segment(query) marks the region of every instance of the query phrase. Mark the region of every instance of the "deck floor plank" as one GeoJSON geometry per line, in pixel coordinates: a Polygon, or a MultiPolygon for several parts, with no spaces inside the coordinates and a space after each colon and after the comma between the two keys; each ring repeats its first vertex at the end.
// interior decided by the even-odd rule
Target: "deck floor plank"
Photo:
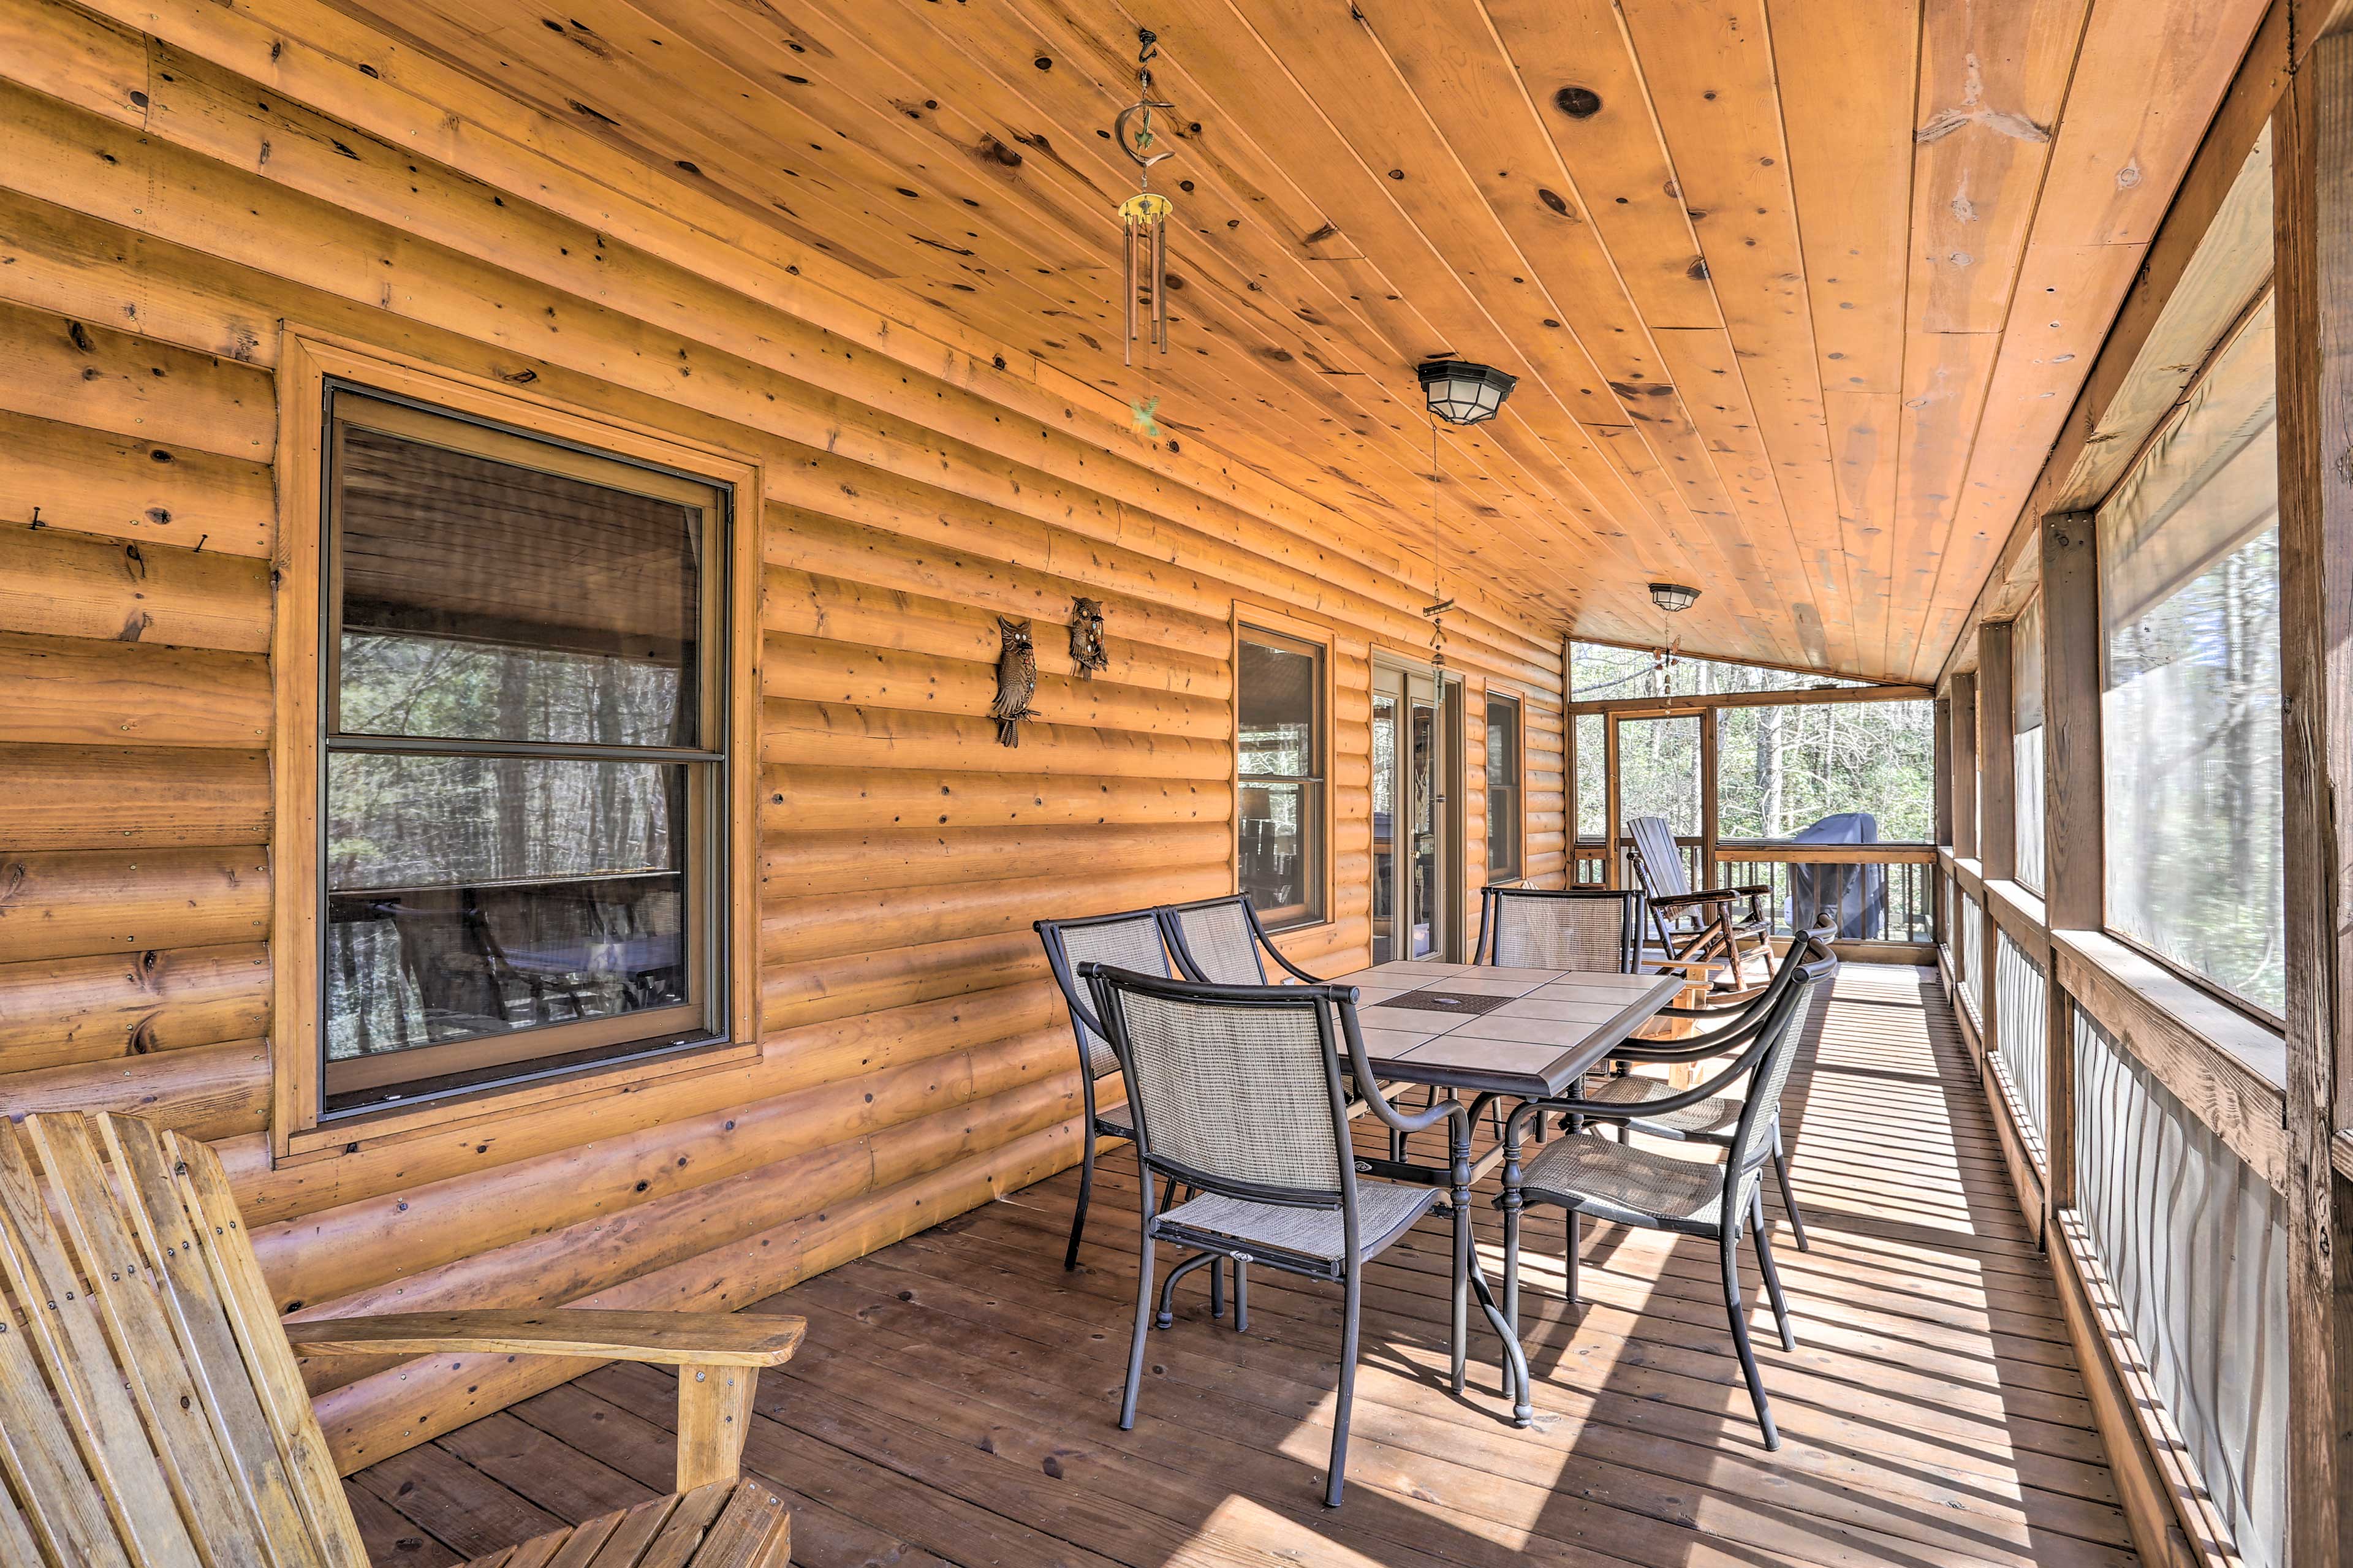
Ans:
{"type": "MultiPolygon", "coordinates": [[[[755,1309],[807,1314],[811,1333],[796,1361],[764,1376],[745,1462],[786,1492],[804,1568],[1507,1568],[1525,1562],[1561,1568],[2133,1568],[2133,1552],[2042,1258],[2023,1224],[1954,1020],[1927,972],[1852,965],[1820,1013],[1784,1103],[1796,1187],[1815,1247],[1801,1254],[1769,1194],[1799,1349],[1779,1352],[1751,1260],[1745,1284],[1785,1447],[1761,1447],[1725,1333],[1712,1246],[1683,1238],[1588,1226],[1581,1309],[1559,1300],[1565,1227],[1556,1210],[1535,1211],[1526,1226],[1522,1331],[1538,1377],[1536,1430],[1510,1427],[1484,1324],[1473,1323],[1472,1387],[1460,1398],[1444,1389],[1447,1246],[1443,1220],[1430,1220],[1368,1270],[1347,1506],[1317,1507],[1335,1374],[1338,1292],[1262,1269],[1253,1274],[1249,1335],[1208,1316],[1203,1276],[1180,1288],[1177,1325],[1154,1340],[1137,1428],[1115,1429],[1134,1289],[1136,1180],[1115,1150],[1100,1171],[1081,1270],[1059,1268],[1077,1185],[1069,1173],[815,1279],[755,1309]]],[[[612,1366],[360,1473],[353,1487],[379,1560],[438,1565],[666,1489],[676,1384],[667,1369],[612,1366]]],[[[1500,1278],[1500,1218],[1482,1202],[1473,1218],[1489,1277],[1500,1278]]]]}

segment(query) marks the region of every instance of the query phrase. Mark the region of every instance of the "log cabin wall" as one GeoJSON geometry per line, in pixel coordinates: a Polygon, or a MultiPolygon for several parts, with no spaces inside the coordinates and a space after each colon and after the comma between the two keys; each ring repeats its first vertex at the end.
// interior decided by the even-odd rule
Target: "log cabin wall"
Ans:
{"type": "MultiPolygon", "coordinates": [[[[1368,681],[1375,650],[1423,651],[1427,592],[1367,535],[1317,537],[1311,504],[1221,479],[1036,381],[1008,401],[951,354],[926,374],[691,269],[337,120],[336,83],[375,93],[400,51],[342,37],[342,60],[223,6],[148,6],[160,38],[65,4],[7,0],[0,11],[0,716],[12,742],[0,752],[0,1102],[10,1110],[130,1108],[210,1139],[227,1161],[269,1277],[290,1314],[476,1305],[736,1306],[1063,1167],[1077,1157],[1075,1053],[1029,921],[1231,890],[1234,879],[1232,647],[1238,603],[1325,630],[1334,668],[1331,919],[1285,944],[1329,973],[1366,958],[1370,840],[1368,681]],[[272,1163],[271,664],[299,634],[272,626],[279,361],[290,329],[328,334],[529,396],[751,456],[764,466],[760,723],[735,749],[760,767],[761,931],[737,933],[737,963],[758,955],[763,1036],[756,1057],[620,1090],[483,1112],[477,1121],[272,1163]],[[987,720],[999,614],[1037,622],[1042,722],[1003,752],[987,720]],[[1111,668],[1075,680],[1059,631],[1079,592],[1108,607],[1111,668]]],[[[1524,697],[1526,871],[1556,883],[1564,865],[1558,637],[1464,598],[1446,647],[1466,679],[1467,884],[1483,880],[1482,701],[1489,682],[1524,697]]],[[[344,1361],[310,1368],[338,1462],[353,1468],[578,1373],[579,1366],[457,1358],[414,1365],[344,1361]]],[[[484,147],[455,114],[417,126],[419,145],[484,147]]],[[[302,12],[323,37],[347,26],[322,6],[302,12]]],[[[437,81],[410,58],[405,91],[437,81]]]]}

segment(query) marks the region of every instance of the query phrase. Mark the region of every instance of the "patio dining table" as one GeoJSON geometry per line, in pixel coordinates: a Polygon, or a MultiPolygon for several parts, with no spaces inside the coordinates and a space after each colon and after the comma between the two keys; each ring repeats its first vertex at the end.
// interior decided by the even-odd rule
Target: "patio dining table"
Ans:
{"type": "Polygon", "coordinates": [[[1452,1226],[1451,1387],[1461,1391],[1467,1357],[1468,1293],[1473,1291],[1503,1343],[1517,1424],[1527,1426],[1534,1417],[1525,1354],[1476,1262],[1470,1208],[1472,1185],[1505,1159],[1501,1142],[1474,1158],[1470,1130],[1494,1100],[1560,1098],[1678,994],[1688,982],[1683,973],[1650,974],[1497,967],[1414,960],[1389,963],[1332,978],[1331,984],[1357,987],[1359,1022],[1370,1066],[1381,1082],[1426,1084],[1471,1098],[1470,1113],[1449,1121],[1449,1154],[1444,1165],[1415,1160],[1393,1146],[1391,1158],[1359,1158],[1359,1170],[1380,1178],[1445,1186],[1452,1226]]]}

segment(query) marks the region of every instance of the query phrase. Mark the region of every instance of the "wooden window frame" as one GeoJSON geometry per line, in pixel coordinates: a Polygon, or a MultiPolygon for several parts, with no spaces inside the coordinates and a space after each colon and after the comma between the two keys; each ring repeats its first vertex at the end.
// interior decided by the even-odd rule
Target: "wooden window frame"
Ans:
{"type": "Polygon", "coordinates": [[[1526,700],[1521,692],[1489,683],[1482,695],[1482,812],[1486,819],[1487,857],[1484,870],[1489,883],[1497,879],[1493,856],[1494,813],[1491,788],[1486,782],[1486,752],[1493,744],[1492,708],[1498,702],[1508,704],[1514,710],[1513,731],[1514,758],[1512,789],[1514,813],[1514,863],[1508,879],[1516,880],[1527,876],[1526,769],[1526,700]]]}
{"type": "Polygon", "coordinates": [[[1336,867],[1332,778],[1335,748],[1335,653],[1332,631],[1282,614],[1238,601],[1233,613],[1230,797],[1232,801],[1230,865],[1235,892],[1240,893],[1241,829],[1241,644],[1254,634],[1272,646],[1292,645],[1293,651],[1311,652],[1316,659],[1315,711],[1311,726],[1317,770],[1304,779],[1273,778],[1276,783],[1311,782],[1316,814],[1316,896],[1309,912],[1296,920],[1283,920],[1261,911],[1261,920],[1271,934],[1289,934],[1331,925],[1335,921],[1336,867]]]}
{"type": "Polygon", "coordinates": [[[279,504],[273,644],[273,1077],[270,1153],[280,1163],[328,1157],[357,1144],[417,1135],[502,1111],[602,1094],[670,1075],[714,1070],[758,1053],[757,762],[761,465],[744,455],[691,442],[533,392],[442,369],[378,346],[289,326],[279,366],[279,504]],[[322,634],[329,516],[327,489],[328,389],[336,383],[630,462],[673,470],[732,495],[723,637],[704,664],[725,674],[721,750],[731,759],[717,815],[716,894],[733,939],[718,979],[725,1028],[719,1041],[584,1066],[571,1072],[483,1086],[417,1104],[326,1117],[323,1113],[320,961],[314,944],[287,935],[315,931],[323,915],[320,850],[322,683],[332,668],[322,634]]]}

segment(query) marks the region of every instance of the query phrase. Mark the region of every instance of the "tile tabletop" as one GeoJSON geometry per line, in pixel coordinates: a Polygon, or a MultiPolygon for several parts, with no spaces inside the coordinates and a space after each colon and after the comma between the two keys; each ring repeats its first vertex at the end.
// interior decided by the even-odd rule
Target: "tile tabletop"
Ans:
{"type": "Polygon", "coordinates": [[[1371,1063],[1384,1080],[1434,1083],[1468,1090],[1524,1097],[1559,1096],[1633,1031],[1673,1000],[1685,983],[1683,975],[1541,970],[1407,961],[1384,964],[1335,977],[1331,983],[1358,987],[1360,1025],[1371,1063]]]}

